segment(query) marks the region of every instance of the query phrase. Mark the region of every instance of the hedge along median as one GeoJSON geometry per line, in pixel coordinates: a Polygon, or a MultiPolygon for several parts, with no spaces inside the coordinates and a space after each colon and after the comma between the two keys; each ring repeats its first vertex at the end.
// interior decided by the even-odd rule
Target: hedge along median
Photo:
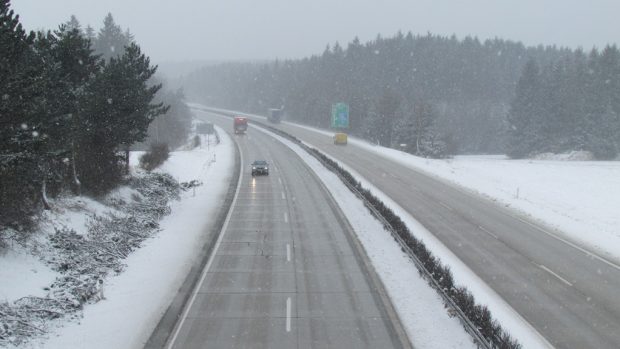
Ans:
{"type": "Polygon", "coordinates": [[[387,230],[395,233],[397,242],[403,246],[404,253],[413,254],[412,259],[417,259],[422,267],[417,264],[420,273],[427,278],[430,285],[437,290],[444,299],[449,298],[446,302],[446,306],[450,308],[458,307],[458,309],[452,309],[451,314],[466,318],[465,322],[461,321],[466,329],[472,336],[479,346],[489,348],[521,348],[520,344],[494,319],[486,306],[477,304],[472,294],[466,287],[455,285],[451,270],[429,251],[423,242],[415,237],[400,217],[367,189],[349,172],[329,157],[318,150],[305,144],[294,136],[271,126],[258,122],[253,122],[253,124],[263,127],[294,142],[316,158],[339,177],[350,190],[363,199],[373,215],[379,215],[387,230]]]}

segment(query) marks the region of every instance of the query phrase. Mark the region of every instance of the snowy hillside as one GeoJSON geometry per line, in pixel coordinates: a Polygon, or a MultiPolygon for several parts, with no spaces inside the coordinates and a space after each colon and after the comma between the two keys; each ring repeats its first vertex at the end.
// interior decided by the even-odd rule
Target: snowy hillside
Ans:
{"type": "MultiPolygon", "coordinates": [[[[170,157],[164,165],[155,171],[155,179],[159,174],[168,173],[179,183],[197,180],[202,185],[179,191],[180,201],[163,202],[161,207],[147,200],[143,191],[125,186],[98,200],[85,197],[64,197],[53,201],[53,209],[40,219],[40,231],[34,233],[32,238],[12,245],[0,254],[0,306],[3,313],[0,319],[10,325],[5,341],[0,342],[0,346],[63,348],[93,347],[108,348],[127,348],[142,346],[172,299],[188,270],[194,263],[205,234],[205,228],[216,215],[221,196],[226,192],[233,162],[231,141],[224,137],[219,146],[212,136],[208,147],[205,138],[201,147],[192,150],[171,152],[170,157]],[[155,212],[162,220],[143,221],[154,228],[144,232],[130,225],[127,231],[117,227],[118,232],[145,234],[139,239],[133,239],[117,249],[101,244],[99,248],[105,247],[104,255],[118,254],[117,258],[105,259],[105,263],[95,264],[95,272],[89,272],[84,265],[61,267],[73,259],[96,254],[90,252],[82,254],[72,252],[74,247],[63,248],[68,242],[95,244],[92,229],[110,217],[120,217],[122,224],[136,220],[140,223],[145,217],[135,214],[135,210],[164,209],[168,206],[171,213],[165,216],[155,212]],[[33,306],[57,313],[53,316],[34,316],[33,306]],[[59,239],[59,230],[68,240],[59,239]],[[17,320],[23,321],[21,326],[13,326],[17,320]],[[66,279],[75,279],[81,281],[72,283],[66,279]],[[33,334],[35,341],[27,341],[33,334]]],[[[137,164],[140,152],[132,153],[131,163],[137,164]]],[[[140,169],[134,167],[135,177],[141,179],[140,169]]]]}

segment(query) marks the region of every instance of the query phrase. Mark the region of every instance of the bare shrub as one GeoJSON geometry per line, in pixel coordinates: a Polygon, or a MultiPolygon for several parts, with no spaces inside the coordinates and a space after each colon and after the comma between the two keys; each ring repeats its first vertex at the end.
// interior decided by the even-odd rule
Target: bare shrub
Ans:
{"type": "Polygon", "coordinates": [[[169,158],[169,149],[167,143],[153,143],[148,151],[140,157],[140,167],[148,171],[151,171],[159,166],[169,158]]]}

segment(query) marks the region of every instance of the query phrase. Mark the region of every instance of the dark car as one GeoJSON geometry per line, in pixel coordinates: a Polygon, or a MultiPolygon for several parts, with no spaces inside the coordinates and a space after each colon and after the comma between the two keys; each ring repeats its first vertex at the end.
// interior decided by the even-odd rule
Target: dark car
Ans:
{"type": "Polygon", "coordinates": [[[252,176],[253,176],[261,174],[268,175],[269,173],[269,167],[268,163],[264,160],[255,160],[252,164],[252,176]]]}

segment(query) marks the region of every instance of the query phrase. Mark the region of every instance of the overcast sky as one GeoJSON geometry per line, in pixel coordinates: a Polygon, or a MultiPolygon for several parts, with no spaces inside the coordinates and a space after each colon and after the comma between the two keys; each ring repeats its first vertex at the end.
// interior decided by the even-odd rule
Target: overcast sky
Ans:
{"type": "Polygon", "coordinates": [[[106,13],[111,12],[119,25],[130,30],[143,50],[155,62],[198,60],[243,60],[285,58],[298,58],[322,52],[326,44],[338,41],[344,45],[357,36],[364,42],[375,38],[378,33],[385,37],[394,35],[398,30],[424,34],[428,32],[444,35],[456,34],[460,38],[472,34],[482,39],[497,37],[521,41],[528,45],[551,44],[589,49],[620,42],[620,0],[371,0],[98,0],[13,0],[11,7],[19,14],[26,29],[54,29],[74,13],[84,26],[88,23],[98,31],[106,13]]]}

